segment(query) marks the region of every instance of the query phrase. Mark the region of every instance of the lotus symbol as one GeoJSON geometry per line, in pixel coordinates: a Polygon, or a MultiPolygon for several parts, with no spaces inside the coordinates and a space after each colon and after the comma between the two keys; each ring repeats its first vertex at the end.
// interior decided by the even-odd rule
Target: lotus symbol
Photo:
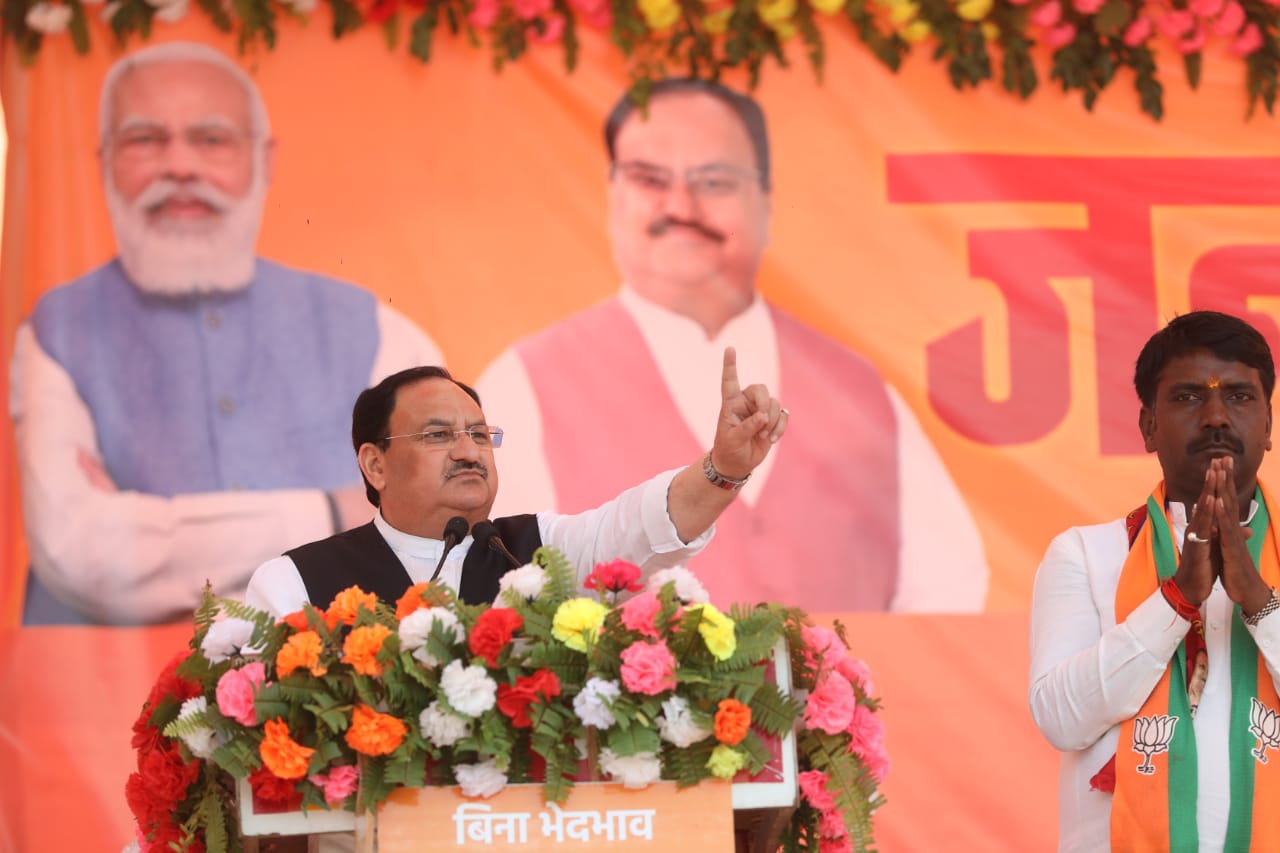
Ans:
{"type": "Polygon", "coordinates": [[[1155,769],[1151,764],[1152,755],[1168,751],[1179,717],[1162,714],[1135,718],[1133,733],[1133,749],[1145,755],[1145,762],[1137,768],[1137,772],[1147,775],[1155,774],[1155,769]]]}
{"type": "Polygon", "coordinates": [[[1280,749],[1280,714],[1264,704],[1254,696],[1251,700],[1250,723],[1249,731],[1258,739],[1258,745],[1252,754],[1261,763],[1267,763],[1266,749],[1280,749]]]}

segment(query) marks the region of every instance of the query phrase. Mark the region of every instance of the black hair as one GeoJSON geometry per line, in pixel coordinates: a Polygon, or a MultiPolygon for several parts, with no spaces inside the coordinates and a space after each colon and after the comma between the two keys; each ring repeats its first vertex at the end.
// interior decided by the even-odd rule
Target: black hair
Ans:
{"type": "Polygon", "coordinates": [[[1219,359],[1241,363],[1258,371],[1269,404],[1275,383],[1275,371],[1272,353],[1264,336],[1256,329],[1238,317],[1214,311],[1195,311],[1176,317],[1147,341],[1138,357],[1135,365],[1134,386],[1143,405],[1149,408],[1153,406],[1160,375],[1171,360],[1200,351],[1209,351],[1219,359]]]}
{"type": "MultiPolygon", "coordinates": [[[[452,382],[462,389],[479,405],[481,399],[473,388],[455,379],[446,368],[436,366],[420,366],[403,370],[388,376],[375,385],[361,392],[353,406],[351,435],[353,447],[357,453],[364,444],[370,443],[384,449],[388,446],[387,438],[390,426],[390,420],[400,388],[426,379],[442,379],[452,382]]],[[[380,495],[363,475],[368,500],[376,507],[380,505],[380,495]]]]}
{"type": "MultiPolygon", "coordinates": [[[[696,78],[669,78],[652,83],[648,90],[647,99],[651,101],[664,95],[680,93],[704,94],[716,98],[730,108],[744,126],[754,151],[762,189],[767,193],[771,188],[771,161],[766,122],[763,110],[753,98],[736,92],[717,82],[696,78]]],[[[617,102],[608,115],[604,128],[604,138],[611,166],[616,162],[615,147],[616,138],[623,124],[639,106],[629,89],[617,102]]]]}

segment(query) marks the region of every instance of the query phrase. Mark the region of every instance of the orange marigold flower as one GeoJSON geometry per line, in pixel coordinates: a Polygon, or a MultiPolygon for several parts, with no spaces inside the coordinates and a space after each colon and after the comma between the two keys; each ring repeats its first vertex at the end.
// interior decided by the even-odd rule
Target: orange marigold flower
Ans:
{"type": "Polygon", "coordinates": [[[265,734],[259,750],[264,766],[281,779],[299,779],[306,776],[311,757],[315,753],[314,749],[302,746],[291,738],[288,727],[282,718],[277,718],[265,723],[265,734]]]}
{"type": "MultiPolygon", "coordinates": [[[[299,631],[306,631],[311,629],[305,609],[301,609],[289,614],[280,619],[280,623],[286,624],[299,631]]],[[[337,619],[331,617],[323,611],[317,611],[331,631],[336,628],[338,623],[337,619]]]]}
{"type": "Polygon", "coordinates": [[[365,705],[357,705],[354,711],[352,722],[345,735],[347,744],[358,753],[371,756],[387,755],[393,752],[403,741],[407,733],[407,728],[401,720],[393,716],[380,713],[365,705]]]}
{"type": "Polygon", "coordinates": [[[352,586],[342,591],[334,598],[325,615],[333,618],[338,622],[348,625],[354,625],[358,611],[362,607],[372,612],[376,610],[377,598],[373,593],[366,593],[357,586],[352,586]]]}
{"type": "Polygon", "coordinates": [[[729,698],[720,701],[714,719],[714,733],[717,740],[724,744],[732,746],[741,742],[746,736],[751,724],[751,711],[750,707],[735,699],[729,698]]]}
{"type": "Polygon", "coordinates": [[[320,664],[320,657],[323,647],[322,641],[316,632],[308,630],[300,632],[289,638],[277,654],[276,660],[277,676],[283,678],[297,669],[307,669],[315,676],[323,676],[328,668],[320,664]]]}
{"type": "Polygon", "coordinates": [[[344,654],[341,661],[349,664],[360,674],[375,676],[383,674],[383,666],[376,659],[385,639],[393,632],[387,627],[380,624],[364,626],[353,629],[344,642],[344,654]]]}
{"type": "Polygon", "coordinates": [[[425,607],[446,606],[448,602],[447,596],[442,595],[439,586],[432,586],[428,581],[412,585],[397,602],[396,611],[396,620],[402,620],[416,610],[425,607]]]}

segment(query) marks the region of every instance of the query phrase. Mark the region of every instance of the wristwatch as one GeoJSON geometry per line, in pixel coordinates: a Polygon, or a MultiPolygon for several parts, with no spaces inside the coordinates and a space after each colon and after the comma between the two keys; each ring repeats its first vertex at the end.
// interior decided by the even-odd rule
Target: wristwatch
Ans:
{"type": "Polygon", "coordinates": [[[713,464],[710,451],[703,458],[703,472],[709,482],[716,487],[729,491],[736,492],[745,484],[750,477],[750,473],[740,479],[730,478],[717,471],[713,464]]]}

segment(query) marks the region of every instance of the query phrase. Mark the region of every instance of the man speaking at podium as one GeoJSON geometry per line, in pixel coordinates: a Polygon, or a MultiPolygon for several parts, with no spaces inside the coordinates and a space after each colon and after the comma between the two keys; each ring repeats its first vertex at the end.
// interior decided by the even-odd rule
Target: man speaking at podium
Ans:
{"type": "MultiPolygon", "coordinates": [[[[620,558],[639,564],[646,573],[685,562],[710,540],[714,523],[787,427],[788,413],[763,385],[739,386],[734,349],[724,352],[719,412],[711,449],[686,467],[661,473],[594,509],[570,517],[549,512],[500,518],[494,523],[499,537],[488,547],[472,547],[485,528],[500,484],[494,452],[501,445],[503,430],[486,422],[477,393],[440,367],[419,367],[396,373],[359,395],[352,415],[352,440],[369,498],[379,511],[370,524],[297,548],[260,566],[250,580],[245,603],[281,615],[296,611],[307,601],[325,608],[337,592],[356,584],[392,603],[410,586],[437,576],[469,603],[487,603],[497,595],[499,577],[545,544],[559,549],[583,578],[597,562],[620,558]]],[[[570,443],[584,439],[580,434],[560,437],[570,443]]]]}

